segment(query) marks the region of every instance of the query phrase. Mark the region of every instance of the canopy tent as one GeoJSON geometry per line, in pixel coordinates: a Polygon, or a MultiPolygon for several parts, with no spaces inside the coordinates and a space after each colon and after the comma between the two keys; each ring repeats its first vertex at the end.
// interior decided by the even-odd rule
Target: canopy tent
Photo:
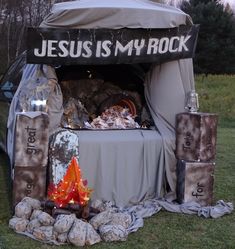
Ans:
{"type": "Polygon", "coordinates": [[[128,28],[145,28],[143,29],[152,28],[170,28],[177,27],[180,25],[185,25],[191,23],[190,17],[179,9],[154,2],[146,0],[119,0],[121,1],[113,0],[104,0],[100,1],[90,0],[83,0],[81,1],[75,1],[55,4],[52,8],[51,12],[40,25],[42,27],[81,28],[88,29],[93,28],[97,29],[102,28],[120,29],[125,27],[128,28]]]}
{"type": "MultiPolygon", "coordinates": [[[[162,147],[158,152],[157,165],[151,166],[159,168],[154,173],[158,175],[154,179],[156,187],[155,193],[157,197],[170,192],[175,196],[176,182],[176,160],[174,152],[175,150],[175,115],[184,111],[186,97],[189,92],[194,89],[194,80],[192,63],[192,59],[185,59],[168,62],[160,65],[153,64],[147,73],[145,79],[145,98],[155,123],[156,131],[160,135],[162,147]],[[165,178],[165,182],[161,179],[165,178]]],[[[174,28],[183,25],[192,25],[191,20],[189,16],[180,10],[173,7],[167,6],[150,1],[142,0],[104,0],[100,1],[92,0],[82,0],[55,4],[52,9],[50,14],[44,19],[40,26],[44,28],[95,29],[109,28],[113,29],[130,28],[150,29],[152,28],[157,29],[174,28]]],[[[38,66],[27,65],[19,87],[15,95],[11,105],[8,123],[8,152],[13,162],[13,145],[15,114],[16,111],[20,111],[19,100],[22,89],[26,88],[28,83],[26,79],[36,74],[38,66]]],[[[54,70],[49,66],[44,66],[44,71],[49,81],[56,81],[56,76],[54,70]]],[[[117,198],[113,197],[117,205],[124,205],[128,204],[128,197],[124,204],[120,199],[122,194],[126,194],[124,188],[117,198]]],[[[51,132],[60,125],[55,118],[51,124],[51,132]]],[[[81,157],[81,167],[87,163],[84,158],[89,161],[89,156],[81,157]]],[[[108,188],[112,188],[112,181],[108,185],[104,187],[106,193],[108,188]]],[[[144,195],[143,193],[134,201],[140,201],[144,195]]],[[[57,109],[58,113],[63,109],[58,104],[57,109]]],[[[135,181],[134,176],[130,176],[130,181],[135,181]]],[[[112,195],[107,194],[106,199],[112,198],[112,195]]],[[[100,184],[105,184],[100,177],[100,184]]],[[[93,159],[88,163],[95,163],[93,159]]],[[[141,185],[148,184],[142,181],[141,185]]],[[[83,140],[86,135],[82,135],[83,140]]],[[[53,119],[52,113],[51,119],[53,119]]]]}

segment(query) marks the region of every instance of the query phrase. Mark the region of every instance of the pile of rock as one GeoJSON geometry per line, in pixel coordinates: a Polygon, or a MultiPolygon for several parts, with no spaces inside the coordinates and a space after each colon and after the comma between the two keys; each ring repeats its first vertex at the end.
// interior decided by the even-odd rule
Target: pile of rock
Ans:
{"type": "Polygon", "coordinates": [[[96,129],[129,129],[140,128],[140,125],[136,122],[135,122],[134,118],[130,112],[128,108],[124,108],[120,106],[116,105],[110,107],[104,111],[101,115],[96,118],[91,122],[90,127],[86,122],[86,126],[87,128],[96,129]]]}
{"type": "Polygon", "coordinates": [[[92,245],[101,241],[126,241],[128,234],[127,230],[131,223],[131,216],[128,214],[117,212],[116,209],[109,208],[106,210],[101,210],[101,212],[89,220],[89,222],[76,218],[76,214],[70,214],[66,215],[64,214],[58,215],[55,219],[47,213],[42,211],[40,201],[33,199],[29,197],[25,197],[21,202],[16,205],[15,210],[15,215],[9,222],[9,227],[18,233],[24,234],[37,240],[58,245],[66,243],[70,243],[76,246],[92,245]]]}

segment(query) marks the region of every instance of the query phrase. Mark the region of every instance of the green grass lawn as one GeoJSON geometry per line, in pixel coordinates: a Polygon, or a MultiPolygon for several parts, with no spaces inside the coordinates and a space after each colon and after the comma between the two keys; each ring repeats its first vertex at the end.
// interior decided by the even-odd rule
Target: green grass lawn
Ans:
{"type": "MultiPolygon", "coordinates": [[[[159,213],[145,220],[144,227],[138,230],[136,233],[130,234],[126,242],[114,243],[100,243],[91,247],[96,249],[179,249],[205,248],[228,249],[235,248],[235,212],[217,219],[206,219],[188,215],[170,213],[165,211],[160,211],[159,213]]],[[[221,199],[235,203],[235,105],[235,76],[210,76],[203,79],[200,75],[197,79],[197,91],[199,92],[201,108],[200,111],[208,111],[218,113],[220,118],[217,141],[217,155],[215,175],[214,196],[215,201],[221,199]]],[[[5,154],[1,153],[0,156],[0,249],[46,249],[59,248],[55,246],[46,245],[23,236],[18,235],[8,228],[8,221],[11,216],[10,199],[11,188],[9,185],[9,174],[7,158],[5,154]]],[[[74,246],[61,246],[60,249],[70,249],[75,248],[74,246]]]]}
{"type": "Polygon", "coordinates": [[[213,112],[218,113],[219,117],[219,125],[225,127],[235,127],[235,75],[210,75],[206,77],[202,75],[196,76],[196,89],[199,94],[200,111],[209,112],[213,112]]]}

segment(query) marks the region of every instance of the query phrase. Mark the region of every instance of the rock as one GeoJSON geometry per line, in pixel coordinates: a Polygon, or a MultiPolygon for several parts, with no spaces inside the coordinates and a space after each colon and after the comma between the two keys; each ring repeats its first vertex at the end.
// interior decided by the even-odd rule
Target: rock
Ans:
{"type": "Polygon", "coordinates": [[[103,212],[102,212],[93,217],[89,222],[93,227],[93,228],[97,230],[100,226],[108,223],[112,220],[111,219],[113,211],[112,210],[108,210],[103,212]]]}
{"type": "Polygon", "coordinates": [[[127,238],[128,234],[126,230],[123,226],[119,225],[103,225],[99,227],[100,235],[102,239],[103,240],[107,242],[116,241],[125,241],[127,238]]]}
{"type": "Polygon", "coordinates": [[[111,210],[115,211],[118,209],[113,205],[115,204],[111,201],[105,201],[105,202],[101,200],[95,199],[97,200],[93,200],[91,203],[91,207],[96,209],[100,211],[101,212],[108,211],[106,210],[111,210]]]}
{"type": "Polygon", "coordinates": [[[37,209],[37,210],[41,209],[41,202],[39,200],[31,198],[32,197],[24,197],[22,200],[22,202],[26,202],[28,204],[33,208],[31,209],[37,209]]]}
{"type": "Polygon", "coordinates": [[[67,239],[68,233],[62,233],[57,236],[57,241],[61,243],[66,243],[67,241],[67,239]]]}
{"type": "Polygon", "coordinates": [[[97,200],[92,201],[91,203],[91,207],[96,209],[100,211],[101,212],[105,211],[105,206],[103,201],[97,199],[97,200]]]}
{"type": "Polygon", "coordinates": [[[86,235],[87,223],[82,221],[83,220],[76,219],[75,220],[71,229],[68,235],[68,238],[69,242],[76,246],[84,246],[85,244],[86,239],[86,235]]]}
{"type": "Polygon", "coordinates": [[[91,224],[87,223],[86,226],[87,224],[86,239],[85,244],[88,245],[92,245],[100,242],[101,240],[100,236],[95,230],[91,224]]]}
{"type": "Polygon", "coordinates": [[[31,233],[32,234],[35,228],[37,228],[41,226],[41,224],[38,219],[34,219],[30,221],[27,226],[27,232],[31,233]]]}
{"type": "Polygon", "coordinates": [[[112,225],[120,225],[124,227],[126,230],[129,227],[132,221],[132,219],[130,215],[126,213],[114,213],[111,215],[111,219],[109,223],[107,224],[112,225]]]}
{"type": "Polygon", "coordinates": [[[31,215],[30,220],[37,219],[40,214],[44,212],[40,210],[34,210],[31,215]]]}
{"type": "Polygon", "coordinates": [[[15,210],[15,216],[19,217],[20,218],[29,219],[31,215],[32,211],[32,208],[28,203],[24,202],[20,202],[16,205],[15,210]]]}
{"type": "Polygon", "coordinates": [[[55,240],[55,236],[56,237],[54,232],[53,231],[53,226],[40,226],[42,227],[35,228],[33,232],[33,236],[37,239],[44,241],[48,241],[55,240]]]}
{"type": "Polygon", "coordinates": [[[45,212],[40,213],[37,217],[37,218],[42,225],[47,226],[53,225],[55,221],[55,219],[47,213],[45,212]]]}
{"type": "Polygon", "coordinates": [[[13,217],[13,218],[9,220],[9,227],[15,231],[18,232],[23,232],[25,231],[27,226],[29,222],[28,220],[23,218],[13,217]]]}
{"type": "Polygon", "coordinates": [[[63,215],[58,215],[55,221],[54,228],[55,231],[59,233],[65,233],[69,231],[72,226],[73,223],[76,218],[76,215],[74,214],[69,215],[65,215],[61,214],[63,215]]]}

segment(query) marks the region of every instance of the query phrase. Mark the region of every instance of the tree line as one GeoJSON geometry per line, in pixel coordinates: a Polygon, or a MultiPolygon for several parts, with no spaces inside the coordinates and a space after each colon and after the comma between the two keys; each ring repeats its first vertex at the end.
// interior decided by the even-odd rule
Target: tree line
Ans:
{"type": "MultiPolygon", "coordinates": [[[[200,24],[200,29],[194,61],[194,67],[195,73],[214,74],[228,73],[229,74],[235,74],[235,21],[234,14],[229,5],[223,5],[220,0],[178,0],[178,7],[191,16],[192,19],[195,24],[200,24]]],[[[0,0],[0,34],[1,38],[0,47],[0,74],[4,72],[6,69],[19,54],[26,49],[26,31],[28,26],[37,27],[48,13],[54,3],[62,2],[64,0],[0,0]]],[[[175,0],[165,0],[169,4],[175,4],[175,0]]],[[[164,0],[152,0],[155,1],[164,2],[164,0]]]]}

